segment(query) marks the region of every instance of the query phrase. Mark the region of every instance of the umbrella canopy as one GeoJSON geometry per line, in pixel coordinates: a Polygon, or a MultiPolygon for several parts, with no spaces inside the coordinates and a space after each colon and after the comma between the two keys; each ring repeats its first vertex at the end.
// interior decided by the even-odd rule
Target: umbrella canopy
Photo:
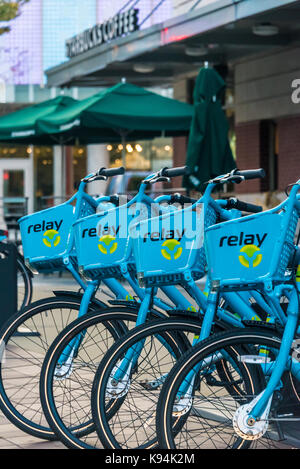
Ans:
{"type": "Polygon", "coordinates": [[[17,111],[6,115],[0,118],[0,141],[24,144],[41,144],[52,145],[55,143],[51,136],[44,136],[41,138],[37,131],[36,125],[37,119],[45,117],[48,115],[58,112],[75,103],[76,100],[67,96],[59,96],[55,98],[17,111]]]}
{"type": "Polygon", "coordinates": [[[197,78],[194,93],[194,113],[190,132],[187,155],[187,165],[190,169],[190,175],[184,177],[183,183],[184,187],[196,189],[202,192],[205,187],[204,183],[210,179],[219,175],[227,173],[236,167],[228,139],[228,135],[229,127],[227,119],[222,109],[221,101],[225,88],[225,83],[218,73],[214,69],[205,67],[201,69],[197,78]]]}
{"type": "Polygon", "coordinates": [[[38,120],[37,125],[37,134],[42,135],[62,136],[67,139],[74,138],[77,143],[115,142],[125,140],[149,139],[159,136],[172,136],[188,134],[191,123],[194,108],[188,104],[172,99],[164,97],[137,86],[122,82],[95,95],[38,120]]]}

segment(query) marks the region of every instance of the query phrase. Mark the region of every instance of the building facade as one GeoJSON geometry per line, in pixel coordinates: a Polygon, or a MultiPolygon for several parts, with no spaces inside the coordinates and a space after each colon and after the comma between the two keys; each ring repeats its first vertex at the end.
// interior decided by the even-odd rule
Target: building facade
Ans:
{"type": "MultiPolygon", "coordinates": [[[[74,86],[63,88],[53,86],[47,87],[45,70],[67,62],[65,41],[88,28],[107,19],[123,8],[125,1],[87,0],[83,3],[79,0],[31,0],[22,7],[21,15],[9,23],[11,31],[0,36],[0,116],[29,105],[55,97],[61,93],[67,94],[76,99],[83,99],[101,90],[101,85],[80,87],[74,86]]],[[[14,145],[0,145],[0,219],[3,226],[3,199],[26,199],[29,212],[61,201],[73,193],[76,183],[86,174],[102,166],[118,165],[123,150],[120,145],[111,145],[90,145],[86,147],[41,147],[14,145]]],[[[127,147],[127,164],[129,170],[149,171],[152,167],[169,164],[172,160],[172,141],[168,139],[162,139],[151,142],[135,142],[127,147]]],[[[142,0],[138,3],[142,29],[151,27],[154,23],[172,16],[172,1],[167,0],[157,9],[157,0],[142,0]]],[[[168,96],[172,96],[172,90],[157,90],[168,96]]],[[[90,187],[92,192],[104,189],[98,185],[97,189],[90,187]]]]}
{"type": "MultiPolygon", "coordinates": [[[[217,69],[226,81],[228,90],[224,106],[231,124],[231,141],[236,153],[237,166],[241,168],[264,167],[268,177],[262,182],[253,181],[238,187],[244,198],[270,205],[282,198],[285,187],[299,177],[298,141],[300,118],[299,96],[300,72],[298,62],[300,27],[300,2],[290,0],[183,0],[172,0],[170,17],[145,29],[141,28],[130,35],[114,40],[107,44],[97,45],[92,49],[47,72],[48,83],[63,86],[72,83],[82,87],[86,82],[107,85],[121,72],[131,81],[144,86],[172,86],[176,98],[191,102],[194,82],[200,67],[206,61],[217,69]],[[103,64],[98,70],[94,65],[99,60],[103,64]]],[[[174,164],[185,162],[186,139],[177,139],[174,148],[174,164]]],[[[139,9],[139,2],[128,2],[129,7],[133,3],[139,9]]],[[[156,1],[157,6],[164,3],[156,1]]]]}
{"type": "MultiPolygon", "coordinates": [[[[239,168],[264,167],[268,177],[263,181],[252,181],[237,188],[244,198],[270,206],[282,198],[285,186],[298,177],[298,140],[300,120],[300,72],[298,62],[300,27],[300,1],[286,0],[118,0],[87,0],[84,5],[78,0],[31,0],[24,8],[21,16],[12,22],[11,32],[0,37],[0,53],[2,58],[0,72],[0,113],[7,112],[8,108],[43,100],[63,92],[79,99],[94,93],[100,88],[113,85],[123,77],[129,82],[154,89],[166,95],[191,103],[195,79],[201,66],[206,62],[217,69],[228,84],[224,108],[230,122],[230,140],[239,168]],[[121,31],[120,36],[113,28],[113,19],[121,15],[124,19],[130,9],[137,9],[138,27],[131,32],[121,31]],[[71,58],[67,57],[67,43],[71,39],[81,45],[71,58]],[[84,36],[88,43],[80,42],[84,36]]],[[[104,146],[79,147],[74,149],[23,147],[21,159],[19,149],[5,147],[0,152],[0,182],[0,196],[13,193],[22,175],[10,172],[21,164],[31,183],[22,180],[32,207],[37,208],[39,199],[52,201],[54,196],[58,199],[72,192],[74,183],[84,171],[89,172],[99,166],[120,164],[121,146],[108,143],[104,146]]],[[[145,171],[169,164],[181,165],[185,162],[187,142],[185,137],[153,142],[133,142],[126,147],[128,169],[145,171]]],[[[175,181],[177,187],[182,181],[175,181]]]]}

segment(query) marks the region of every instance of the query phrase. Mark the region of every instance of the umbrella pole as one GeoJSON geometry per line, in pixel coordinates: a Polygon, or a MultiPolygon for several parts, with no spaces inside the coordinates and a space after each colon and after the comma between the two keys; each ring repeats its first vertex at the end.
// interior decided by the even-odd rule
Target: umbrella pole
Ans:
{"type": "Polygon", "coordinates": [[[122,141],[122,165],[126,170],[126,135],[125,133],[121,133],[122,141]]]}

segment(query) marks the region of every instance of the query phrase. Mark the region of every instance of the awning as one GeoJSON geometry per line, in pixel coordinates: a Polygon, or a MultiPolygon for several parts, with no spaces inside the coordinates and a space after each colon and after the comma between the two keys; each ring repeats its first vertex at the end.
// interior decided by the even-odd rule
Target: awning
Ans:
{"type": "Polygon", "coordinates": [[[205,60],[214,65],[221,64],[276,47],[284,47],[300,38],[300,2],[291,0],[218,0],[206,6],[197,8],[181,16],[173,18],[144,30],[134,31],[129,35],[95,47],[74,57],[60,65],[46,71],[49,86],[106,86],[114,84],[124,76],[129,82],[143,86],[169,85],[183,75],[191,74],[195,75],[205,60]],[[256,24],[272,23],[278,27],[278,33],[268,36],[257,34],[252,30],[256,24]]]}

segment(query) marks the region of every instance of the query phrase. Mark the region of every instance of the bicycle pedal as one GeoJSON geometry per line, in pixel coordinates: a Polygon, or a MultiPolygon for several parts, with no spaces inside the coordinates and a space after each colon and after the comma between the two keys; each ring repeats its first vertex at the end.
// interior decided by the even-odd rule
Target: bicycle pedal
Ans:
{"type": "Polygon", "coordinates": [[[278,326],[276,324],[263,321],[249,320],[242,320],[242,324],[249,327],[255,327],[266,328],[274,330],[278,330],[278,326]]]}
{"type": "Polygon", "coordinates": [[[195,311],[180,309],[172,309],[167,311],[167,313],[171,316],[181,316],[188,317],[199,318],[200,316],[199,311],[195,311]]]}
{"type": "Polygon", "coordinates": [[[120,306],[135,307],[136,307],[137,304],[141,304],[134,300],[135,299],[131,300],[108,300],[108,303],[112,305],[120,306]]]}

